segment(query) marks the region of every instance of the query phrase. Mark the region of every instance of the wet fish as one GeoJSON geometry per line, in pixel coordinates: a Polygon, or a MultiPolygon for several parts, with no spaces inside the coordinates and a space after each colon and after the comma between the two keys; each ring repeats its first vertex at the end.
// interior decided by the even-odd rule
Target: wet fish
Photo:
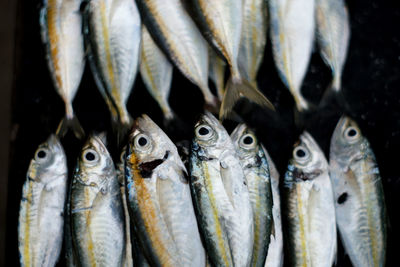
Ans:
{"type": "Polygon", "coordinates": [[[254,236],[253,253],[252,255],[251,266],[259,266],[264,267],[270,241],[273,219],[272,211],[273,203],[271,187],[271,180],[269,166],[264,147],[260,144],[252,131],[244,124],[239,124],[231,135],[232,140],[240,159],[247,183],[254,219],[253,218],[254,236]]]}
{"type": "Polygon", "coordinates": [[[85,64],[83,35],[81,30],[82,24],[81,16],[79,11],[82,0],[43,0],[43,6],[40,13],[40,23],[42,40],[46,48],[46,56],[48,65],[53,82],[54,87],[63,100],[65,105],[65,117],[61,122],[57,131],[60,135],[64,135],[70,126],[74,133],[78,138],[82,138],[84,133],[82,128],[74,114],[72,104],[74,98],[78,89],[83,73],[85,64]]]}
{"type": "Polygon", "coordinates": [[[67,167],[66,156],[60,142],[53,134],[46,141],[38,147],[28,169],[26,180],[23,187],[22,197],[20,205],[18,235],[20,262],[21,266],[55,266],[62,248],[64,216],[64,207],[66,198],[67,178],[67,167]]]}
{"type": "Polygon", "coordinates": [[[349,41],[350,35],[350,30],[348,12],[344,0],[315,0],[316,9],[315,13],[316,17],[317,34],[320,53],[324,61],[332,70],[333,79],[330,90],[339,91],[341,88],[341,81],[342,71],[345,63],[349,41]]]}
{"type": "Polygon", "coordinates": [[[114,123],[116,123],[122,132],[130,127],[131,119],[127,110],[126,105],[129,95],[130,95],[137,72],[139,58],[141,34],[141,23],[140,16],[134,1],[128,0],[90,0],[87,5],[84,14],[84,31],[89,61],[97,86],[105,100],[111,113],[112,118],[114,123]]]}
{"type": "Polygon", "coordinates": [[[191,179],[190,184],[200,230],[204,238],[205,245],[209,260],[212,266],[249,266],[251,262],[253,243],[253,214],[251,206],[249,192],[246,185],[246,181],[241,164],[237,155],[233,144],[227,132],[215,117],[209,113],[202,115],[195,127],[195,135],[192,144],[189,163],[191,179]]]}
{"type": "Polygon", "coordinates": [[[76,250],[77,259],[80,266],[122,266],[125,258],[125,221],[122,201],[120,189],[114,164],[103,140],[105,135],[98,134],[90,137],[83,148],[74,174],[71,192],[71,226],[73,243],[76,250]]]}
{"type": "Polygon", "coordinates": [[[207,44],[191,18],[187,13],[180,0],[135,0],[143,18],[144,23],[149,31],[150,35],[164,53],[182,73],[189,80],[200,88],[204,96],[206,104],[211,107],[215,107],[217,103],[215,96],[211,92],[208,87],[208,51],[207,44]]]}
{"type": "Polygon", "coordinates": [[[264,52],[267,40],[267,28],[268,24],[267,1],[263,0],[243,0],[243,18],[241,38],[239,50],[238,61],[239,69],[244,78],[251,83],[253,87],[258,88],[256,79],[258,71],[264,57],[264,52]]]}
{"type": "Polygon", "coordinates": [[[221,102],[224,94],[225,76],[226,63],[223,58],[221,58],[210,46],[209,49],[209,77],[212,81],[214,84],[216,88],[218,97],[221,102]]]}
{"type": "Polygon", "coordinates": [[[284,84],[290,91],[294,98],[298,110],[303,111],[309,109],[309,105],[302,95],[301,90],[302,83],[308,67],[311,56],[314,38],[315,22],[314,13],[315,5],[314,0],[299,0],[295,1],[283,0],[269,0],[270,30],[274,60],[280,76],[284,84]]]}
{"type": "Polygon", "coordinates": [[[153,40],[145,26],[143,24],[142,29],[142,42],[141,51],[140,70],[141,76],[149,92],[157,102],[163,112],[165,120],[171,120],[174,118],[174,114],[168,102],[168,98],[170,93],[172,79],[173,67],[168,59],[153,40]]]}
{"type": "Polygon", "coordinates": [[[267,151],[265,151],[267,158],[270,171],[271,183],[273,202],[272,214],[273,216],[273,232],[271,234],[267,257],[265,263],[265,267],[279,267],[283,266],[283,237],[282,230],[280,202],[279,184],[279,180],[280,176],[274,164],[267,151]]]}
{"type": "Polygon", "coordinates": [[[126,175],[129,210],[142,249],[151,266],[205,266],[206,259],[195,217],[188,182],[186,176],[186,170],[173,143],[161,129],[147,116],[143,116],[136,119],[129,143],[126,161],[126,175]]]}
{"type": "Polygon", "coordinates": [[[354,266],[385,266],[386,242],[387,235],[386,216],[386,212],[383,189],[381,179],[375,157],[367,139],[362,134],[356,123],[348,117],[343,116],[338,123],[331,139],[330,154],[330,167],[331,179],[334,191],[337,224],[343,245],[354,266]]]}
{"type": "Polygon", "coordinates": [[[243,10],[242,0],[227,0],[219,1],[197,0],[191,0],[186,4],[188,9],[204,36],[217,52],[224,56],[230,67],[231,77],[228,81],[220,110],[220,118],[225,118],[233,108],[237,100],[243,95],[258,104],[274,109],[272,104],[268,100],[262,93],[250,84],[240,72],[238,65],[239,48],[242,29],[242,8],[243,10]]]}
{"type": "Polygon", "coordinates": [[[333,193],[328,171],[328,164],[322,152],[310,134],[304,132],[300,137],[300,141],[295,147],[293,151],[293,157],[290,161],[285,175],[283,187],[283,217],[286,222],[286,235],[287,253],[285,259],[287,259],[290,266],[322,266],[331,267],[336,258],[337,245],[336,236],[336,227],[334,205],[333,193]]]}

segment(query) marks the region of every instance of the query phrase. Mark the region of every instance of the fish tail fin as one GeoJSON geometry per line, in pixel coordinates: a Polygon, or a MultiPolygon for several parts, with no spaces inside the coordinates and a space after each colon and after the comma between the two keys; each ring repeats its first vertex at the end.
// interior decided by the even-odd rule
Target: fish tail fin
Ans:
{"type": "Polygon", "coordinates": [[[204,108],[212,113],[217,113],[220,103],[217,97],[213,95],[207,85],[201,88],[201,89],[203,93],[205,102],[204,107],[204,108]]]}
{"type": "Polygon", "coordinates": [[[319,108],[321,109],[331,105],[335,105],[335,104],[342,108],[346,108],[347,104],[345,98],[341,89],[341,85],[340,78],[334,78],[333,80],[324,93],[319,104],[319,108]]]}
{"type": "Polygon", "coordinates": [[[257,87],[254,87],[251,83],[244,79],[238,79],[231,76],[228,81],[226,87],[220,110],[219,116],[221,120],[227,117],[240,97],[243,96],[256,103],[261,106],[268,108],[275,111],[273,104],[260,92],[257,87]]]}
{"type": "Polygon", "coordinates": [[[122,146],[126,140],[127,137],[132,125],[132,118],[128,115],[127,119],[122,120],[118,120],[118,119],[113,117],[111,125],[116,138],[117,145],[118,147],[122,147],[122,146]]]}
{"type": "Polygon", "coordinates": [[[80,140],[84,139],[85,133],[77,117],[75,116],[69,117],[71,116],[66,116],[60,122],[56,131],[56,135],[61,138],[65,136],[69,129],[72,129],[73,132],[76,137],[80,140]]]}

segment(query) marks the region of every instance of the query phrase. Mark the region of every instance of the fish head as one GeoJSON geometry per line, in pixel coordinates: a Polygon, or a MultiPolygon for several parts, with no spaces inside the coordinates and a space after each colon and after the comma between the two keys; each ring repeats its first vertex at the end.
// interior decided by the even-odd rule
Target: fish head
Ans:
{"type": "Polygon", "coordinates": [[[260,149],[259,143],[253,131],[250,129],[244,124],[239,124],[234,130],[231,134],[231,138],[237,152],[241,160],[252,158],[257,155],[257,154],[260,149]]]}
{"type": "Polygon", "coordinates": [[[51,135],[44,143],[40,144],[35,153],[34,157],[31,161],[28,173],[29,178],[34,181],[39,182],[46,184],[62,176],[66,177],[67,169],[66,156],[63,147],[58,139],[55,135],[51,135]]]}
{"type": "Polygon", "coordinates": [[[327,170],[328,164],[323,153],[316,142],[313,138],[308,132],[304,132],[300,137],[300,141],[295,144],[293,151],[293,155],[291,163],[294,167],[295,171],[294,179],[310,180],[315,178],[327,170]]]}
{"type": "Polygon", "coordinates": [[[364,139],[360,130],[356,122],[352,120],[347,116],[343,116],[339,121],[335,129],[331,139],[330,154],[335,156],[336,160],[353,158],[355,154],[359,154],[361,151],[361,147],[364,142],[364,139]]]}
{"type": "Polygon", "coordinates": [[[114,165],[111,156],[106,147],[105,133],[99,134],[94,134],[90,136],[85,144],[82,149],[77,168],[75,178],[78,182],[86,186],[93,188],[93,191],[98,192],[98,191],[107,190],[108,185],[111,179],[110,178],[114,177],[115,171],[114,165]]]}
{"type": "Polygon", "coordinates": [[[206,150],[211,151],[207,148],[215,148],[212,150],[218,151],[225,150],[227,143],[231,142],[230,136],[222,125],[211,113],[206,111],[200,118],[198,122],[196,123],[195,127],[195,131],[194,142],[198,144],[198,145],[206,150]]]}

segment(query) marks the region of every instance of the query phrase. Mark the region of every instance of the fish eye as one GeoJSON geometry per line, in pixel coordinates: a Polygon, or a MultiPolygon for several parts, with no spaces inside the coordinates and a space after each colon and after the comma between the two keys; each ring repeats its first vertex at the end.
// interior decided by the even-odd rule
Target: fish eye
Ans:
{"type": "Polygon", "coordinates": [[[303,146],[299,146],[294,149],[293,154],[294,159],[300,163],[301,164],[307,162],[307,161],[310,157],[310,154],[307,148],[303,146]]]}
{"type": "Polygon", "coordinates": [[[134,144],[135,148],[141,150],[147,150],[150,146],[150,142],[149,137],[143,134],[140,134],[135,137],[134,144]]]}
{"type": "Polygon", "coordinates": [[[240,140],[240,146],[244,148],[253,148],[256,144],[256,139],[254,135],[250,134],[245,134],[240,140]]]}
{"type": "Polygon", "coordinates": [[[91,149],[88,149],[84,152],[83,157],[84,162],[88,163],[92,163],[97,162],[99,158],[98,154],[95,150],[91,149]]]}
{"type": "Polygon", "coordinates": [[[38,150],[35,155],[35,160],[39,162],[43,162],[47,160],[49,152],[47,149],[43,148],[42,148],[38,150]]]}
{"type": "Polygon", "coordinates": [[[356,128],[351,126],[347,128],[344,133],[344,137],[351,143],[355,142],[359,139],[360,135],[359,130],[356,128]]]}
{"type": "Polygon", "coordinates": [[[202,140],[206,140],[210,139],[213,135],[213,131],[211,127],[205,124],[201,124],[203,125],[200,125],[196,128],[195,133],[198,138],[202,140]]]}

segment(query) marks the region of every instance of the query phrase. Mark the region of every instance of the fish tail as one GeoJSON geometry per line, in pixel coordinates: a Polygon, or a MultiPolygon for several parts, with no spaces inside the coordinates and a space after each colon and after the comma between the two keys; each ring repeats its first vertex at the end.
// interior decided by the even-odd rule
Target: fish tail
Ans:
{"type": "Polygon", "coordinates": [[[345,109],[347,108],[347,103],[341,89],[341,83],[340,78],[334,78],[333,80],[324,93],[319,104],[319,109],[325,108],[332,105],[338,105],[340,108],[345,109]]]}
{"type": "Polygon", "coordinates": [[[80,140],[85,136],[85,133],[77,117],[72,114],[68,114],[60,122],[56,131],[56,135],[61,138],[65,136],[69,129],[72,129],[73,132],[76,137],[80,140]]]}
{"type": "Polygon", "coordinates": [[[217,111],[219,106],[219,102],[218,98],[213,95],[208,87],[209,86],[205,86],[201,88],[202,93],[203,92],[205,103],[205,109],[208,110],[213,113],[217,113],[215,112],[217,111]]]}
{"type": "Polygon", "coordinates": [[[130,116],[128,115],[129,116],[129,120],[127,121],[117,120],[113,118],[112,121],[112,128],[116,138],[117,144],[118,147],[122,146],[126,140],[127,137],[132,125],[132,120],[130,116]]]}
{"type": "Polygon", "coordinates": [[[273,105],[259,90],[246,80],[241,78],[237,75],[232,75],[229,79],[227,83],[219,114],[220,120],[226,118],[231,112],[235,104],[241,96],[243,96],[256,103],[261,106],[268,108],[272,110],[276,110],[273,105]]]}

